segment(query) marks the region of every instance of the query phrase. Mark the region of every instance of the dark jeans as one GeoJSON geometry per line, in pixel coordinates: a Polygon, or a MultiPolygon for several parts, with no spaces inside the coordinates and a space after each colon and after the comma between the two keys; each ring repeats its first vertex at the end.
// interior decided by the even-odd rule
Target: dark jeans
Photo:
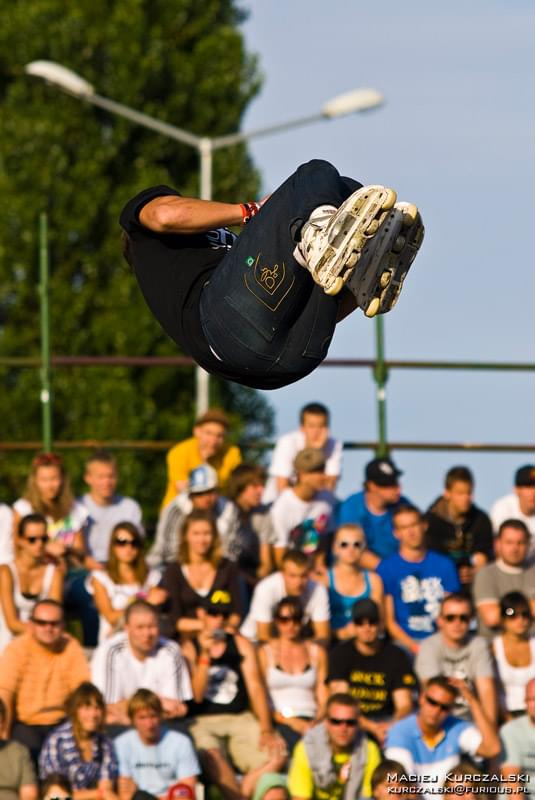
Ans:
{"type": "Polygon", "coordinates": [[[88,570],[79,570],[69,579],[65,595],[65,602],[68,618],[79,620],[82,626],[83,638],[83,645],[87,647],[96,647],[98,643],[99,621],[99,616],[94,601],[93,596],[88,593],[85,586],[86,579],[88,574],[88,570]]]}
{"type": "Polygon", "coordinates": [[[327,204],[337,207],[361,185],[352,179],[342,177],[332,165],[325,161],[315,160],[302,165],[273,194],[258,214],[248,223],[230,251],[222,260],[202,292],[200,306],[202,327],[209,344],[228,366],[255,375],[287,376],[287,383],[309,374],[325,358],[335,327],[340,296],[330,297],[313,281],[309,272],[295,261],[293,254],[302,226],[316,207],[327,204]]]}
{"type": "Polygon", "coordinates": [[[62,720],[50,725],[28,725],[19,721],[15,721],[12,728],[11,737],[14,740],[19,742],[28,748],[33,762],[37,766],[40,751],[45,740],[48,735],[62,720]]]}

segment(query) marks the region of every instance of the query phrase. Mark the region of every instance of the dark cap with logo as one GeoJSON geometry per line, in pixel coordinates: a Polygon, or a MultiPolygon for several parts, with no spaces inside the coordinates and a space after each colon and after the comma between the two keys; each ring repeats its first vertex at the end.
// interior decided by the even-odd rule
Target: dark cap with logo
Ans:
{"type": "Polygon", "coordinates": [[[535,487],[535,465],[525,465],[517,470],[515,474],[515,486],[520,487],[535,487]]]}
{"type": "Polygon", "coordinates": [[[365,479],[374,483],[380,486],[386,487],[397,486],[399,482],[398,477],[403,474],[390,459],[384,458],[372,459],[366,466],[365,471],[365,479]]]}
{"type": "Polygon", "coordinates": [[[294,460],[294,468],[297,473],[322,472],[325,470],[326,458],[323,450],[316,448],[306,448],[298,452],[294,460]]]}
{"type": "Polygon", "coordinates": [[[380,618],[378,605],[371,598],[365,598],[356,601],[352,608],[352,618],[354,622],[362,620],[368,620],[372,622],[379,622],[380,618]]]}
{"type": "Polygon", "coordinates": [[[206,599],[204,606],[207,611],[218,612],[225,614],[229,614],[232,609],[231,595],[228,591],[221,589],[216,589],[211,592],[206,599]]]}

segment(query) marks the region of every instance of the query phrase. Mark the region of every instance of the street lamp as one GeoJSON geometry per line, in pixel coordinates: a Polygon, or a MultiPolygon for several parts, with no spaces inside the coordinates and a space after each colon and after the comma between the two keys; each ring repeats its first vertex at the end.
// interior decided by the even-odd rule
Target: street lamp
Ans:
{"type": "MultiPolygon", "coordinates": [[[[318,113],[254,130],[215,137],[200,136],[164,122],[105,97],[98,95],[91,84],[70,69],[51,61],[39,60],[25,65],[25,73],[40,78],[79,99],[112,113],[123,117],[163,135],[181,142],[196,149],[200,159],[200,198],[207,200],[212,200],[212,164],[214,151],[256,138],[310,124],[376,108],[384,102],[382,94],[374,89],[356,89],[338,96],[325,103],[318,113]]],[[[197,365],[196,372],[196,415],[200,415],[207,409],[209,402],[209,374],[197,365]]]]}

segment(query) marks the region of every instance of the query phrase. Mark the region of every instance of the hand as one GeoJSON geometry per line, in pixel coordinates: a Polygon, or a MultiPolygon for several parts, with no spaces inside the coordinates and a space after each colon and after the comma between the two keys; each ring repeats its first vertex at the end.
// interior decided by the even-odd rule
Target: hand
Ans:
{"type": "Polygon", "coordinates": [[[214,642],[213,633],[212,631],[207,629],[202,629],[197,638],[200,647],[202,652],[209,655],[212,646],[214,642]]]}
{"type": "Polygon", "coordinates": [[[55,558],[62,558],[66,554],[67,548],[64,542],[60,540],[53,540],[46,543],[46,552],[55,558]]]}
{"type": "Polygon", "coordinates": [[[146,599],[150,604],[155,605],[160,605],[164,603],[167,599],[168,595],[167,591],[161,587],[155,586],[157,587],[153,587],[148,591],[146,599]]]}
{"type": "Polygon", "coordinates": [[[262,199],[258,201],[259,206],[262,207],[267,201],[271,196],[271,194],[266,194],[262,199]]]}
{"type": "Polygon", "coordinates": [[[185,703],[171,698],[160,697],[161,700],[165,718],[172,718],[185,716],[187,712],[187,707],[185,703]]]}
{"type": "Polygon", "coordinates": [[[266,750],[270,751],[274,749],[280,748],[280,742],[284,741],[280,735],[275,731],[262,731],[260,735],[258,746],[260,750],[266,750]]]}
{"type": "Polygon", "coordinates": [[[451,676],[453,677],[448,677],[448,681],[459,693],[467,702],[476,699],[468,684],[464,679],[459,678],[451,676]]]}

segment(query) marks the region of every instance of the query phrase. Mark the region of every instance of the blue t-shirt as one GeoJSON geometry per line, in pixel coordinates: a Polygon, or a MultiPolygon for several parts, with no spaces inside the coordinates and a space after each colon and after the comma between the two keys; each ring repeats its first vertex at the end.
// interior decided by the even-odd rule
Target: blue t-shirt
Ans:
{"type": "Polygon", "coordinates": [[[350,496],[337,507],[336,514],[336,527],[346,523],[357,523],[363,528],[368,549],[383,559],[397,552],[399,544],[393,534],[393,526],[392,513],[398,505],[411,503],[406,497],[402,496],[398,502],[381,515],[377,515],[370,512],[365,503],[365,492],[361,491],[350,496]]]}
{"type": "Polygon", "coordinates": [[[164,730],[158,743],[154,745],[143,744],[136,730],[129,730],[118,737],[114,742],[119,762],[119,775],[123,777],[131,777],[139,789],[157,796],[164,795],[173,784],[180,780],[200,773],[198,761],[189,738],[183,734],[173,731],[164,730]]]}
{"type": "Polygon", "coordinates": [[[406,560],[397,553],[380,562],[376,570],[383,582],[385,595],[393,595],[395,620],[412,639],[422,639],[434,633],[441,600],[448,593],[459,591],[460,586],[455,566],[451,558],[429,550],[421,562],[411,562],[406,560]]]}

